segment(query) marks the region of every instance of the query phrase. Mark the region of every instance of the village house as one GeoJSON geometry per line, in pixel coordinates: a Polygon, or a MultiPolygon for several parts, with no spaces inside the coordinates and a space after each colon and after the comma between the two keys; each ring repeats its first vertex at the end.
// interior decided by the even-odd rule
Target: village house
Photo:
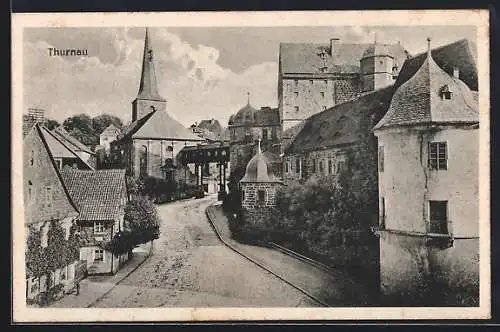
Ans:
{"type": "Polygon", "coordinates": [[[41,134],[47,144],[53,158],[59,170],[63,168],[63,167],[68,166],[79,169],[95,170],[95,167],[85,157],[86,152],[80,150],[79,154],[74,145],[69,143],[67,139],[63,139],[60,134],[56,134],[55,130],[50,131],[43,126],[39,126],[41,134]]]}
{"type": "Polygon", "coordinates": [[[375,42],[371,44],[355,43],[344,43],[337,38],[333,38],[327,43],[281,43],[279,53],[278,94],[278,107],[283,129],[283,151],[301,128],[293,129],[294,125],[299,127],[302,121],[315,114],[339,104],[358,98],[361,94],[392,85],[395,81],[404,62],[410,56],[400,43],[387,45],[375,42]]]}
{"type": "MultiPolygon", "coordinates": [[[[35,124],[23,139],[23,179],[25,235],[27,240],[31,232],[40,232],[41,248],[47,248],[49,239],[48,233],[51,226],[51,221],[55,221],[63,228],[65,240],[69,239],[71,229],[75,224],[79,211],[69,194],[60,174],[58,162],[54,159],[43,131],[49,132],[39,124],[35,124]]],[[[51,288],[62,284],[65,291],[71,290],[74,286],[76,265],[78,264],[78,257],[71,258],[66,256],[68,264],[62,268],[54,270],[48,275],[37,275],[36,271],[31,271],[28,267],[26,273],[26,299],[33,299],[40,293],[48,290],[47,285],[51,288]]],[[[60,251],[57,255],[64,256],[69,253],[60,251]]]]}
{"type": "Polygon", "coordinates": [[[228,123],[228,127],[230,138],[230,175],[238,169],[244,169],[249,161],[256,153],[256,142],[260,139],[262,149],[267,156],[275,173],[279,175],[281,172],[280,146],[281,138],[281,124],[278,109],[274,109],[269,107],[263,107],[259,110],[255,109],[248,100],[247,104],[236,113],[231,116],[228,123]]]}
{"type": "Polygon", "coordinates": [[[166,108],[166,100],[160,96],[158,92],[153,59],[153,50],[150,44],[147,28],[146,30],[141,77],[138,95],[132,103],[132,122],[123,128],[117,140],[110,143],[112,158],[115,164],[119,165],[127,170],[127,174],[138,178],[147,176],[166,179],[173,179],[178,183],[187,183],[192,177],[188,174],[191,170],[184,167],[178,162],[178,154],[185,146],[189,146],[204,142],[206,140],[194,134],[177,121],[168,115],[166,108]]]}
{"type": "Polygon", "coordinates": [[[43,123],[45,120],[45,110],[41,109],[33,108],[28,108],[27,114],[23,114],[23,137],[25,137],[31,130],[33,126],[37,123],[43,123]]]}
{"type": "Polygon", "coordinates": [[[120,129],[115,126],[114,124],[111,124],[101,132],[99,138],[100,142],[99,145],[103,148],[106,155],[109,155],[110,151],[110,143],[116,140],[120,134],[121,133],[120,129]]]}
{"type": "Polygon", "coordinates": [[[275,197],[278,190],[283,184],[281,180],[274,174],[269,162],[262,152],[259,139],[258,141],[257,152],[250,160],[247,164],[244,177],[239,181],[241,188],[241,195],[242,216],[245,223],[254,224],[264,223],[269,217],[271,208],[275,206],[275,197]]]}
{"type": "Polygon", "coordinates": [[[409,303],[420,300],[423,305],[478,305],[479,295],[479,219],[478,194],[479,123],[477,93],[469,86],[477,86],[471,76],[476,76],[473,70],[461,75],[460,67],[468,68],[475,63],[469,43],[461,41],[449,58],[461,61],[461,66],[447,63],[452,73],[447,72],[437,64],[431,51],[429,38],[428,51],[411,77],[397,88],[386,114],[374,128],[374,132],[378,139],[379,185],[379,204],[380,268],[381,290],[389,303],[409,303]],[[469,81],[467,85],[460,77],[469,81]]]}
{"type": "Polygon", "coordinates": [[[128,254],[117,255],[105,250],[105,244],[111,240],[115,234],[124,229],[124,220],[125,206],[128,199],[125,176],[125,170],[111,169],[91,171],[74,169],[67,167],[62,169],[61,174],[70,195],[80,212],[77,221],[81,237],[84,241],[80,248],[80,260],[86,261],[89,274],[114,274],[122,264],[128,260],[128,254]]]}

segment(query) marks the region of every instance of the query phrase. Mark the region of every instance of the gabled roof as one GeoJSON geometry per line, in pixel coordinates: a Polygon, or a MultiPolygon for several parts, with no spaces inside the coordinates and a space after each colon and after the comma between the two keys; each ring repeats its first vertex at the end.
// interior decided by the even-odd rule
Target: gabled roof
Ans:
{"type": "MultiPolygon", "coordinates": [[[[453,74],[453,68],[456,67],[459,69],[460,73],[459,77],[471,90],[478,91],[477,64],[477,50],[474,43],[467,39],[462,39],[453,43],[432,49],[431,53],[434,60],[438,66],[451,75],[453,74]]],[[[398,78],[394,84],[398,87],[412,77],[422,65],[426,58],[427,51],[407,60],[401,69],[398,78]]]]}
{"type": "Polygon", "coordinates": [[[108,135],[113,135],[117,132],[119,133],[122,131],[113,124],[111,124],[103,130],[100,135],[105,135],[110,134],[108,135]]]}
{"type": "Polygon", "coordinates": [[[137,138],[154,139],[181,140],[188,141],[204,141],[204,139],[197,136],[177,121],[168,115],[166,111],[156,110],[149,113],[140,119],[133,122],[125,127],[120,135],[119,139],[137,138]]]}
{"type": "MultiPolygon", "coordinates": [[[[79,211],[69,192],[69,191],[65,184],[49,147],[46,137],[43,132],[49,132],[47,128],[44,127],[38,123],[36,123],[27,134],[23,145],[25,145],[31,137],[37,145],[37,141],[41,143],[43,151],[45,152],[48,159],[49,159],[50,169],[48,169],[46,174],[54,174],[57,179],[57,185],[61,186],[67,204],[58,204],[57,207],[60,213],[64,213],[72,215],[78,215],[79,211]]],[[[37,222],[40,220],[33,220],[33,222],[37,222]]]]}
{"type": "Polygon", "coordinates": [[[92,221],[98,221],[115,220],[123,213],[124,205],[124,199],[126,199],[125,169],[105,169],[93,171],[81,170],[73,169],[67,166],[61,170],[61,174],[71,196],[75,202],[80,212],[79,220],[92,221]]]}
{"type": "Polygon", "coordinates": [[[393,86],[389,86],[369,93],[361,96],[355,100],[340,104],[310,117],[303,122],[302,128],[293,141],[285,151],[285,154],[301,153],[330,147],[341,146],[356,143],[359,139],[361,125],[362,121],[371,121],[372,118],[380,118],[388,109],[394,90],[393,86]]]}
{"type": "Polygon", "coordinates": [[[52,130],[52,134],[56,135],[59,139],[64,141],[70,146],[72,150],[77,151],[83,151],[90,154],[95,154],[91,149],[72,136],[65,130],[63,126],[59,126],[52,130]]]}
{"type": "Polygon", "coordinates": [[[407,81],[397,88],[392,99],[389,110],[374,128],[374,130],[397,126],[404,126],[420,124],[443,123],[475,123],[479,121],[477,103],[471,91],[467,85],[459,79],[452,76],[447,73],[437,65],[432,56],[429,48],[425,60],[415,74],[407,81]],[[453,94],[449,100],[442,98],[443,91],[449,91],[453,94]]]}
{"type": "MultiPolygon", "coordinates": [[[[281,73],[286,74],[307,73],[305,74],[321,73],[321,68],[326,64],[328,68],[326,73],[359,73],[360,69],[360,62],[364,52],[373,44],[342,43],[336,44],[332,54],[329,44],[315,43],[280,43],[280,59],[281,73]],[[324,62],[319,55],[324,51],[326,55],[324,62]]],[[[406,59],[408,55],[404,49],[400,44],[386,45],[397,63],[401,65],[406,59]]]]}
{"type": "Polygon", "coordinates": [[[73,151],[74,145],[69,145],[69,142],[53,131],[49,131],[46,127],[40,126],[39,127],[40,132],[46,142],[51,154],[55,158],[74,158],[79,160],[92,171],[95,168],[85,160],[78,155],[74,149],[73,151]]]}

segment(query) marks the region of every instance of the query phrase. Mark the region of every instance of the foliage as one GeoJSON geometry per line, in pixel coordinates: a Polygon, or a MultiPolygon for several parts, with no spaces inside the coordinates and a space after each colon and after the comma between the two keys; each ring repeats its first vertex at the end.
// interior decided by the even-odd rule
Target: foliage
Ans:
{"type": "Polygon", "coordinates": [[[114,124],[119,130],[122,126],[122,122],[121,119],[115,116],[107,114],[102,114],[93,118],[85,114],[78,114],[66,119],[63,123],[63,127],[67,130],[69,134],[88,146],[95,146],[99,144],[99,137],[102,131],[111,124],[114,124]]]}
{"type": "Polygon", "coordinates": [[[55,120],[51,119],[45,119],[43,123],[43,127],[44,125],[48,130],[52,130],[60,126],[59,122],[55,120]]]}
{"type": "Polygon", "coordinates": [[[160,233],[159,228],[160,218],[156,207],[153,202],[145,197],[141,197],[139,196],[129,201],[125,209],[125,226],[129,231],[133,233],[136,240],[136,244],[139,244],[148,242],[158,238],[160,233]]]}
{"type": "Polygon", "coordinates": [[[111,252],[115,254],[122,254],[130,252],[137,244],[137,241],[133,233],[130,230],[126,229],[115,234],[111,240],[104,246],[104,249],[111,252]]]}

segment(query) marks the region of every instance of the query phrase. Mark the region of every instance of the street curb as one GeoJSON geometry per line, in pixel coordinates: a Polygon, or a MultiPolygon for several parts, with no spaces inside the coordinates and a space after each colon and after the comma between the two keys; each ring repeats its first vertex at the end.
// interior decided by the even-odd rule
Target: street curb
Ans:
{"type": "Polygon", "coordinates": [[[217,236],[224,245],[235,252],[261,268],[267,272],[270,273],[287,284],[294,288],[298,290],[324,307],[328,307],[329,305],[321,300],[312,295],[301,287],[295,285],[289,281],[279,274],[273,271],[269,268],[253,259],[231,245],[223,238],[215,224],[212,219],[213,218],[210,214],[209,209],[214,208],[214,205],[210,205],[205,209],[205,213],[209,221],[217,236]]]}
{"type": "Polygon", "coordinates": [[[151,251],[141,262],[126,274],[108,290],[94,301],[85,307],[89,308],[98,303],[118,285],[131,274],[135,271],[145,262],[152,256],[152,255],[151,251]]]}

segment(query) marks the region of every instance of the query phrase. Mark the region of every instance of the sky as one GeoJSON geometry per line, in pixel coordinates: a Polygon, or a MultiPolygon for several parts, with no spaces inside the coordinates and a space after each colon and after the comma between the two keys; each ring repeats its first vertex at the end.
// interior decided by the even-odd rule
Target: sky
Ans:
{"type": "MultiPolygon", "coordinates": [[[[258,108],[265,106],[277,107],[278,53],[280,42],[311,42],[326,43],[331,38],[340,38],[341,42],[371,43],[375,38],[382,43],[395,43],[399,41],[412,55],[424,52],[427,46],[426,38],[430,36],[433,49],[466,37],[476,43],[476,28],[471,26],[360,27],[332,27],[223,27],[211,28],[201,27],[150,28],[150,38],[153,49],[159,93],[167,100],[167,113],[186,126],[204,119],[216,118],[225,127],[230,116],[246,104],[248,91],[252,106],[258,108]]],[[[145,28],[25,28],[23,42],[23,86],[24,108],[41,108],[46,110],[46,116],[61,122],[69,116],[85,113],[92,117],[104,113],[119,116],[126,124],[131,118],[131,103],[138,91],[144,43],[145,28]],[[60,49],[88,49],[88,57],[51,57],[48,50],[51,46],[60,49]]]]}

